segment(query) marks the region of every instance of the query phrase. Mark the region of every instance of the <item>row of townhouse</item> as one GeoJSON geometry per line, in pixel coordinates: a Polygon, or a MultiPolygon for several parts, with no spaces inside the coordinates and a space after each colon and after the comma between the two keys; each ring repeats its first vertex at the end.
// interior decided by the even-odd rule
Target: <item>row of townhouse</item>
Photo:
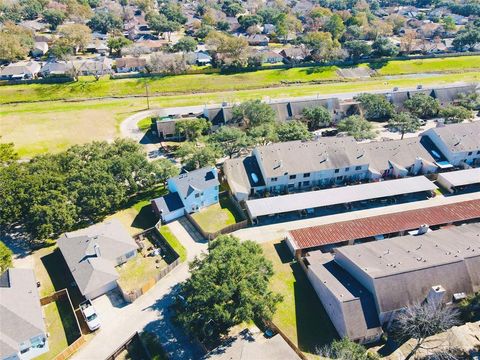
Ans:
{"type": "Polygon", "coordinates": [[[428,130],[419,137],[399,140],[363,143],[357,143],[352,137],[334,138],[322,138],[312,141],[296,141],[272,144],[255,148],[250,156],[228,160],[224,163],[223,170],[233,195],[240,201],[265,193],[291,192],[364,181],[372,181],[388,178],[398,178],[433,173],[441,169],[452,167],[467,167],[480,163],[480,143],[477,136],[480,131],[480,122],[445,125],[428,130]]]}

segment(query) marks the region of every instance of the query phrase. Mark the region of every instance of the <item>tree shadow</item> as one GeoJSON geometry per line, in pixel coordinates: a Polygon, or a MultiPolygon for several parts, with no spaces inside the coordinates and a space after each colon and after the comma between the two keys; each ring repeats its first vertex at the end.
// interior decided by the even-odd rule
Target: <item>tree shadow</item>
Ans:
{"type": "Polygon", "coordinates": [[[156,300],[154,304],[142,310],[144,311],[153,311],[157,312],[157,319],[147,324],[143,329],[144,332],[148,332],[156,335],[159,342],[169,358],[174,359],[200,359],[205,353],[201,347],[186,334],[182,328],[175,324],[173,320],[174,312],[172,308],[176,294],[180,286],[179,283],[173,287],[162,297],[156,300]]]}
{"type": "Polygon", "coordinates": [[[388,64],[388,61],[386,60],[379,60],[381,61],[377,61],[371,62],[368,64],[371,69],[374,70],[378,70],[382,68],[388,64]]]}
{"type": "Polygon", "coordinates": [[[335,339],[339,338],[337,333],[330,319],[316,293],[303,270],[298,262],[295,262],[290,265],[295,278],[294,289],[298,345],[300,350],[311,353],[315,353],[317,349],[332,342],[335,339]]]}

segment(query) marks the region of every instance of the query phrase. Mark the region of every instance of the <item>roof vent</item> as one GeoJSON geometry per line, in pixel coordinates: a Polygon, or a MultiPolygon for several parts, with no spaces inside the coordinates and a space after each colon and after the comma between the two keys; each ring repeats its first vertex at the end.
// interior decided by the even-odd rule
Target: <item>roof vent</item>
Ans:
{"type": "Polygon", "coordinates": [[[96,242],[93,247],[95,252],[96,257],[101,257],[101,254],[100,247],[96,242]]]}

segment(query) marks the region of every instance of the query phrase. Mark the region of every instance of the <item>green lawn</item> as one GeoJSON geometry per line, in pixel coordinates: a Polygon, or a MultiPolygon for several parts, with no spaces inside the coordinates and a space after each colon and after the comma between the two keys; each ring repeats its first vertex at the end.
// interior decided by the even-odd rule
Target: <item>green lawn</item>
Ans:
{"type": "Polygon", "coordinates": [[[155,277],[155,275],[159,273],[159,271],[167,266],[167,263],[158,256],[144,256],[139,253],[135,258],[117,267],[116,269],[119,275],[118,283],[122,289],[126,292],[139,288],[145,284],[146,282],[155,277]],[[160,260],[158,264],[156,260],[160,260]]]}
{"type": "Polygon", "coordinates": [[[163,225],[160,229],[161,234],[174,250],[179,256],[182,262],[186,260],[187,258],[187,251],[177,238],[170,230],[168,226],[169,225],[163,225]]]}
{"type": "Polygon", "coordinates": [[[390,61],[385,65],[380,67],[377,71],[380,75],[395,75],[421,73],[442,72],[461,72],[466,70],[479,69],[480,67],[480,56],[463,56],[459,57],[452,57],[429,59],[425,59],[402,61],[403,60],[394,61],[390,61]]]}
{"type": "Polygon", "coordinates": [[[191,215],[204,231],[213,233],[222,229],[229,225],[231,225],[243,220],[239,214],[236,214],[236,210],[230,200],[227,196],[221,196],[218,203],[202,209],[198,212],[191,215]]]}
{"type": "Polygon", "coordinates": [[[124,225],[131,235],[133,235],[150,228],[154,226],[159,220],[152,211],[150,200],[162,196],[166,193],[165,186],[161,185],[142,193],[132,199],[125,209],[121,210],[114,214],[109,216],[106,220],[114,218],[119,220],[124,225]]]}
{"type": "Polygon", "coordinates": [[[142,131],[146,131],[150,129],[151,128],[152,120],[150,117],[140,120],[137,124],[137,127],[142,131]]]}
{"type": "MultiPolygon", "coordinates": [[[[341,79],[335,71],[339,68],[332,66],[318,66],[287,69],[271,69],[231,74],[202,74],[169,76],[150,78],[112,80],[105,76],[97,81],[92,77],[83,77],[77,82],[61,84],[35,84],[0,86],[0,103],[4,103],[59,100],[68,99],[88,99],[106,97],[120,97],[145,94],[145,84],[148,83],[150,94],[164,95],[230,91],[275,87],[287,83],[302,83],[316,81],[328,81],[341,79]]],[[[379,73],[383,75],[402,74],[409,74],[421,72],[440,72],[461,71],[478,69],[480,56],[463,56],[461,57],[432,59],[392,61],[380,66],[379,73]]],[[[378,67],[379,63],[374,63],[371,67],[378,67]]]]}
{"type": "Polygon", "coordinates": [[[307,357],[314,357],[315,349],[331,342],[337,335],[335,330],[313,288],[299,264],[292,261],[292,255],[283,241],[275,241],[262,244],[266,258],[272,261],[274,268],[275,274],[271,281],[271,289],[283,295],[283,300],[279,305],[272,321],[290,338],[307,357]]]}
{"type": "Polygon", "coordinates": [[[47,331],[49,335],[48,339],[49,351],[34,359],[36,360],[49,360],[54,358],[76,340],[80,337],[76,321],[75,316],[68,301],[64,300],[59,300],[59,301],[48,304],[43,307],[47,331]]]}
{"type": "MultiPolygon", "coordinates": [[[[146,108],[146,102],[144,98],[129,98],[127,99],[114,99],[92,100],[80,102],[70,102],[56,101],[41,103],[4,104],[0,107],[1,129],[2,142],[14,142],[21,157],[28,158],[40,153],[61,151],[75,144],[80,144],[95,140],[111,140],[119,135],[119,123],[131,114],[146,108]]],[[[463,72],[465,73],[437,75],[419,80],[410,78],[385,80],[380,77],[367,80],[357,81],[334,82],[327,84],[305,84],[250,90],[204,93],[185,95],[159,96],[150,98],[152,107],[182,106],[219,103],[223,101],[233,102],[259,98],[260,99],[323,95],[360,91],[387,90],[396,87],[413,87],[420,83],[426,86],[448,84],[459,81],[480,82],[480,72],[463,72]]]]}

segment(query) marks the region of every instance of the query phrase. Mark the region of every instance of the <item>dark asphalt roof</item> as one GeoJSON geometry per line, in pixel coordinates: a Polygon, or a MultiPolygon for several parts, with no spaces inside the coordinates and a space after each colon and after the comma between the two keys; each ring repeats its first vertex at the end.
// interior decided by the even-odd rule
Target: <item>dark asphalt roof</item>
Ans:
{"type": "Polygon", "coordinates": [[[170,193],[162,197],[152,200],[153,206],[157,207],[157,211],[162,213],[162,215],[166,215],[170,213],[180,209],[184,207],[184,205],[177,192],[173,193],[170,193]]]}

